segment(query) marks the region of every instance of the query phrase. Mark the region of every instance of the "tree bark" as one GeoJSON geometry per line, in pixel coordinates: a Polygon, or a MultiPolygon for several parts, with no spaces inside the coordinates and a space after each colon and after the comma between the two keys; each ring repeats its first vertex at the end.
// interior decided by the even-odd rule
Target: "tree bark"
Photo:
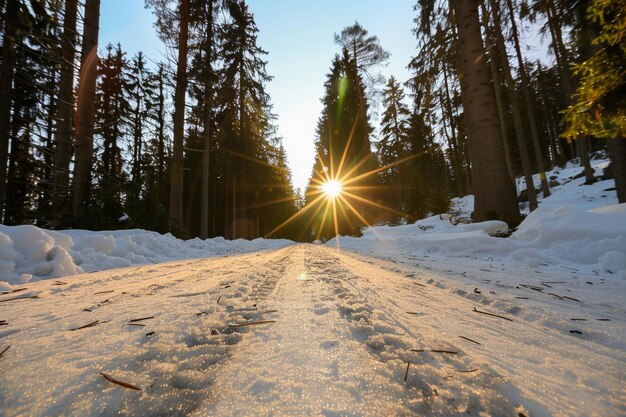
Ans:
{"type": "Polygon", "coordinates": [[[208,0],[207,35],[205,49],[205,81],[204,89],[205,99],[204,120],[203,143],[202,166],[201,219],[200,239],[208,239],[209,217],[209,175],[210,151],[212,119],[212,94],[213,90],[212,81],[212,62],[213,56],[212,52],[214,40],[213,39],[213,0],[208,0]]]}
{"type": "Polygon", "coordinates": [[[538,167],[542,190],[544,198],[550,196],[550,191],[544,168],[543,154],[541,149],[531,94],[531,84],[525,66],[521,52],[519,38],[514,14],[513,5],[511,0],[507,0],[509,14],[515,49],[519,67],[519,71],[522,81],[522,87],[527,113],[528,120],[530,127],[533,146],[538,167]]]}
{"type": "Polygon", "coordinates": [[[538,206],[537,198],[533,180],[527,141],[525,132],[523,127],[522,110],[517,95],[515,83],[513,79],[510,66],[506,52],[506,46],[504,40],[501,24],[499,7],[496,0],[491,0],[492,14],[494,25],[494,34],[496,38],[496,45],[495,54],[499,56],[510,98],[511,107],[519,152],[525,181],[530,211],[534,211],[538,206]]]}
{"type": "MultiPolygon", "coordinates": [[[[553,46],[557,60],[557,63],[567,98],[568,103],[572,103],[572,96],[574,92],[571,71],[569,67],[569,57],[563,39],[560,23],[558,20],[558,12],[553,0],[549,0],[547,10],[548,22],[553,40],[553,46]]],[[[575,139],[577,153],[585,175],[585,183],[588,184],[595,182],[594,171],[591,166],[585,137],[581,135],[575,139]]]]}
{"type": "Polygon", "coordinates": [[[619,203],[626,203],[626,137],[622,135],[612,138],[607,139],[608,141],[608,149],[611,160],[611,165],[613,172],[617,193],[619,203]]]}
{"type": "Polygon", "coordinates": [[[99,30],[100,0],[86,0],[84,26],[77,106],[77,138],[73,190],[72,210],[75,223],[81,223],[85,214],[85,210],[90,191],[92,162],[93,158],[93,144],[95,109],[95,97],[98,57],[97,53],[99,30]]]}
{"type": "Polygon", "coordinates": [[[57,129],[53,168],[53,210],[54,218],[52,223],[53,227],[57,227],[64,223],[64,218],[67,211],[67,200],[69,188],[69,165],[71,160],[73,127],[74,103],[74,67],[76,44],[76,36],[77,0],[66,0],[64,14],[64,29],[62,38],[61,59],[61,72],[59,84],[59,96],[57,129]]]}
{"type": "Polygon", "coordinates": [[[170,210],[170,231],[184,235],[183,226],[183,186],[184,164],[183,148],[184,144],[185,102],[185,98],[187,87],[187,61],[190,0],[181,0],[180,13],[180,22],[178,46],[178,57],[174,103],[175,107],[174,111],[173,130],[173,151],[171,169],[170,210]]]}
{"type": "Polygon", "coordinates": [[[502,85],[499,72],[497,47],[496,44],[495,37],[488,23],[486,8],[483,1],[481,4],[483,15],[483,24],[485,31],[494,43],[488,52],[490,69],[491,71],[496,102],[498,110],[498,114],[501,133],[503,141],[503,150],[504,150],[508,173],[511,180],[515,185],[516,176],[514,170],[507,136],[505,111],[502,94],[502,85]]]}
{"type": "Polygon", "coordinates": [[[0,222],[3,218],[2,213],[5,203],[7,171],[7,164],[10,132],[11,110],[12,97],[13,93],[12,89],[14,73],[15,59],[15,46],[16,26],[18,11],[18,0],[8,0],[6,7],[6,18],[2,50],[2,65],[0,71],[0,222]]]}
{"type": "Polygon", "coordinates": [[[161,64],[158,71],[158,88],[159,92],[158,96],[157,119],[157,134],[158,138],[157,151],[157,171],[156,186],[155,209],[155,216],[159,216],[161,212],[161,194],[163,185],[163,181],[165,158],[165,114],[164,69],[163,65],[161,64]]]}
{"type": "Polygon", "coordinates": [[[512,227],[519,224],[520,218],[514,188],[508,177],[497,113],[497,107],[484,59],[484,49],[482,41],[477,0],[450,0],[450,4],[455,11],[456,22],[459,39],[458,44],[460,64],[459,76],[470,145],[470,155],[472,162],[472,175],[475,200],[473,218],[476,222],[495,219],[503,220],[512,227]]]}

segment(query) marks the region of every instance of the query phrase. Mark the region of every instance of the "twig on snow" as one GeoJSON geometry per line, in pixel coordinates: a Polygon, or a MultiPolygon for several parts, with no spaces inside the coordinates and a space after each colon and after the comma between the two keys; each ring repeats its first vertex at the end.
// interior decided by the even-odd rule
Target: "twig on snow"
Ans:
{"type": "Polygon", "coordinates": [[[265,321],[249,322],[251,323],[233,324],[227,326],[230,328],[236,328],[248,326],[266,324],[273,323],[277,322],[274,320],[263,320],[265,321]]]}
{"type": "Polygon", "coordinates": [[[148,316],[150,317],[146,317],[135,319],[133,319],[129,320],[129,323],[133,323],[146,320],[153,319],[156,317],[152,316],[148,316]]]}
{"type": "Polygon", "coordinates": [[[478,313],[495,317],[503,319],[512,322],[515,321],[507,317],[491,313],[483,311],[477,310],[474,306],[473,311],[478,313]]]}
{"type": "Polygon", "coordinates": [[[404,383],[406,383],[407,382],[409,369],[411,362],[410,364],[410,359],[407,363],[407,364],[404,377],[404,383]]]}
{"type": "Polygon", "coordinates": [[[37,295],[33,295],[35,296],[29,296],[17,297],[1,300],[0,299],[0,303],[12,301],[27,299],[36,299],[41,298],[37,295]]]}
{"type": "Polygon", "coordinates": [[[100,321],[98,320],[94,320],[96,321],[87,324],[83,326],[78,327],[69,329],[71,331],[73,331],[87,328],[92,327],[100,323],[100,321]]]}
{"type": "Polygon", "coordinates": [[[432,349],[428,350],[424,349],[411,349],[412,352],[423,352],[440,353],[453,354],[457,354],[460,353],[456,351],[437,349],[432,349]]]}
{"type": "Polygon", "coordinates": [[[102,372],[100,374],[106,379],[111,382],[115,384],[119,385],[123,387],[135,390],[140,390],[142,389],[138,387],[129,383],[117,380],[110,376],[102,372]]]}
{"type": "Polygon", "coordinates": [[[10,344],[9,346],[8,346],[1,352],[0,353],[0,359],[4,354],[4,353],[8,351],[11,346],[10,344]]]}
{"type": "Polygon", "coordinates": [[[463,339],[469,341],[478,345],[480,345],[482,344],[474,340],[464,336],[458,336],[458,337],[463,339]]]}

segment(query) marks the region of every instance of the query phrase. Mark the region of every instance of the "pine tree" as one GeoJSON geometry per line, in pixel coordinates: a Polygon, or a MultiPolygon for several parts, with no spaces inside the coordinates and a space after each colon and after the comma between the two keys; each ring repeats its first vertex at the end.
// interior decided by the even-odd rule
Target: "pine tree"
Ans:
{"type": "MultiPolygon", "coordinates": [[[[382,166],[393,165],[407,155],[406,151],[408,143],[407,137],[409,110],[404,101],[405,97],[401,86],[392,75],[382,93],[382,102],[383,110],[381,122],[381,138],[377,144],[378,158],[382,166]]],[[[404,196],[405,170],[403,165],[392,166],[387,170],[380,172],[381,184],[387,193],[381,197],[387,201],[385,205],[393,208],[398,211],[405,211],[404,196]]]]}
{"type": "Polygon", "coordinates": [[[514,189],[508,177],[498,122],[497,108],[484,60],[484,50],[478,13],[478,2],[474,0],[470,1],[451,0],[450,4],[455,12],[461,72],[459,75],[461,83],[465,117],[467,121],[471,155],[475,202],[473,217],[475,221],[498,219],[505,221],[511,226],[517,225],[520,220],[514,189]]]}
{"type": "Polygon", "coordinates": [[[76,124],[77,128],[76,135],[76,151],[73,183],[72,210],[74,222],[77,226],[86,221],[86,207],[90,194],[92,171],[94,126],[95,114],[95,97],[98,56],[99,19],[100,15],[100,0],[85,0],[85,14],[81,56],[80,77],[79,81],[76,114],[77,119],[76,124]]]}
{"type": "Polygon", "coordinates": [[[53,203],[54,217],[53,226],[59,226],[67,223],[67,208],[69,184],[69,173],[73,139],[74,89],[74,62],[77,34],[76,30],[77,0],[65,0],[61,56],[61,72],[59,86],[59,99],[54,156],[53,181],[53,203]]]}

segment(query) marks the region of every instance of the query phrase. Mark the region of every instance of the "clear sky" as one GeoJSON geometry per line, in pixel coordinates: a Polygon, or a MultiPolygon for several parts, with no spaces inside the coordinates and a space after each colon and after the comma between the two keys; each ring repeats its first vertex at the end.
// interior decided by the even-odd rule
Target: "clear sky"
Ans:
{"type": "MultiPolygon", "coordinates": [[[[258,44],[269,52],[267,70],[275,78],[267,87],[278,118],[278,127],[286,149],[295,187],[304,189],[313,166],[314,156],[313,144],[315,127],[322,107],[320,102],[323,92],[323,85],[333,57],[339,50],[333,41],[333,34],[352,24],[357,20],[371,34],[379,37],[381,45],[391,53],[389,65],[381,71],[387,76],[393,74],[401,81],[408,79],[409,74],[405,67],[415,53],[415,39],[412,33],[415,0],[249,0],[248,3],[259,29],[258,44]]],[[[154,19],[150,10],[143,9],[143,0],[103,0],[101,11],[100,46],[120,42],[129,55],[141,50],[151,59],[160,60],[166,50],[157,37],[153,24],[154,19]]]]}

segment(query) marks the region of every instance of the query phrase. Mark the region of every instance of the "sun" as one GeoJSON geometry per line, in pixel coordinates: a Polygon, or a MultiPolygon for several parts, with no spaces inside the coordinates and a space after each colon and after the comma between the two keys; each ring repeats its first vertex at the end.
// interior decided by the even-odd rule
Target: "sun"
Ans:
{"type": "Polygon", "coordinates": [[[341,194],[342,190],[342,186],[340,182],[336,180],[329,180],[321,185],[321,189],[326,195],[329,199],[333,199],[341,194]]]}

